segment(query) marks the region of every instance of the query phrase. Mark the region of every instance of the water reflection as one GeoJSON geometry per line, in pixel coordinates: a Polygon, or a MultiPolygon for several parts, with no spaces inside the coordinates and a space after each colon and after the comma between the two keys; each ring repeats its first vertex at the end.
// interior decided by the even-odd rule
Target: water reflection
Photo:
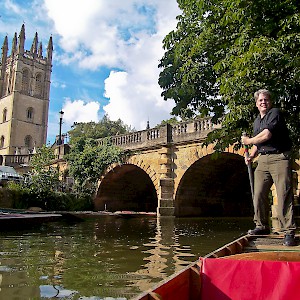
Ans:
{"type": "Polygon", "coordinates": [[[122,300],[129,299],[142,291],[150,288],[157,282],[179,270],[200,256],[205,254],[237,237],[249,227],[251,220],[201,219],[149,218],[151,217],[127,219],[104,216],[100,218],[75,224],[58,223],[50,223],[37,230],[0,233],[0,299],[117,299],[122,300]]]}

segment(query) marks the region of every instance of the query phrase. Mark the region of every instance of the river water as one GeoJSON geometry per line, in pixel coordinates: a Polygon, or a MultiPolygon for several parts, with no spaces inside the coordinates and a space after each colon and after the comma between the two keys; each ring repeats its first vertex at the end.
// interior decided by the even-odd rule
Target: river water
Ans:
{"type": "Polygon", "coordinates": [[[0,299],[6,300],[15,299],[101,299],[110,300],[115,299],[122,300],[129,299],[150,288],[158,282],[206,254],[242,235],[253,226],[251,219],[197,218],[140,217],[127,219],[114,216],[103,216],[75,223],[57,222],[45,224],[37,229],[0,232],[0,299]]]}

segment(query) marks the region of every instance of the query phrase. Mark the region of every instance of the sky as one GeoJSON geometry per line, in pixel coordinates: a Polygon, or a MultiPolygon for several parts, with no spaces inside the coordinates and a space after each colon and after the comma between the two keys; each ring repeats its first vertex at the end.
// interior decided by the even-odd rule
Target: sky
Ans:
{"type": "Polygon", "coordinates": [[[170,113],[174,105],[172,100],[165,101],[161,96],[162,91],[158,84],[160,70],[158,64],[164,53],[162,41],[169,32],[175,29],[177,24],[176,17],[181,13],[175,0],[20,0],[0,0],[0,46],[2,47],[4,37],[8,35],[9,49],[10,54],[12,39],[15,32],[19,35],[22,24],[25,24],[26,41],[24,50],[30,50],[35,33],[37,32],[39,41],[43,43],[43,55],[46,56],[46,50],[50,36],[53,38],[54,50],[53,54],[47,142],[52,143],[59,131],[59,110],[64,110],[62,132],[64,133],[71,129],[74,122],[82,122],[99,121],[106,113],[112,121],[119,119],[136,130],[144,130],[149,120],[150,128],[171,117],[170,113]]]}

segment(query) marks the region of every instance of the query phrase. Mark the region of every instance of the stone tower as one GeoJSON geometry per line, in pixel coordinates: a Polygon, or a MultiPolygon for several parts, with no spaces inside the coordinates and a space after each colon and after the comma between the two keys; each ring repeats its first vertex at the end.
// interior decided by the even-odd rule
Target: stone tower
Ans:
{"type": "Polygon", "coordinates": [[[40,147],[46,143],[49,103],[50,81],[52,66],[52,55],[53,49],[52,36],[49,40],[47,50],[47,55],[43,57],[42,43],[38,43],[38,34],[36,33],[30,50],[24,50],[25,38],[25,27],[23,23],[18,39],[15,33],[10,54],[8,52],[8,39],[6,35],[3,43],[0,66],[0,155],[27,154],[31,153],[34,147],[40,147]]]}

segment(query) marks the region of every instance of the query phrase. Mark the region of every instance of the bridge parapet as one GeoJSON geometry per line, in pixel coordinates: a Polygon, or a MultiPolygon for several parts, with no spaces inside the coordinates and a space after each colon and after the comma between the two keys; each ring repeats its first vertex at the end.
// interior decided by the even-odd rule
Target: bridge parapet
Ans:
{"type": "Polygon", "coordinates": [[[176,136],[184,134],[192,133],[197,132],[203,132],[205,131],[214,129],[214,125],[211,120],[211,118],[204,118],[202,119],[198,119],[191,122],[191,121],[182,122],[172,126],[172,136],[176,136]]]}
{"type": "MultiPolygon", "coordinates": [[[[182,143],[205,138],[209,132],[216,128],[220,128],[220,125],[213,125],[211,118],[204,118],[191,121],[183,122],[173,125],[168,124],[158,127],[126,134],[113,136],[111,138],[112,144],[130,150],[156,148],[166,145],[170,143],[182,143]]],[[[103,139],[99,139],[100,146],[103,142],[103,139]]]]}
{"type": "Polygon", "coordinates": [[[23,165],[27,166],[29,164],[30,160],[33,155],[34,154],[26,154],[24,155],[5,155],[4,157],[4,161],[3,165],[14,166],[12,167],[23,165]]]}
{"type": "Polygon", "coordinates": [[[172,142],[176,144],[190,142],[196,140],[202,140],[206,137],[208,133],[217,128],[221,128],[221,125],[216,125],[212,123],[212,119],[210,118],[203,118],[201,119],[197,119],[192,121],[182,122],[172,126],[172,142]]]}
{"type": "Polygon", "coordinates": [[[0,156],[0,165],[9,166],[11,166],[15,168],[18,172],[22,173],[22,174],[27,172],[29,169],[30,160],[34,154],[16,154],[12,155],[6,155],[0,156]]]}
{"type": "MultiPolygon", "coordinates": [[[[131,150],[136,149],[153,148],[160,147],[170,142],[170,126],[171,125],[167,124],[156,128],[152,128],[147,130],[133,132],[133,133],[118,135],[110,137],[112,144],[118,146],[122,148],[129,149],[131,150]]],[[[103,144],[103,139],[99,139],[98,141],[100,145],[103,144]]]]}

